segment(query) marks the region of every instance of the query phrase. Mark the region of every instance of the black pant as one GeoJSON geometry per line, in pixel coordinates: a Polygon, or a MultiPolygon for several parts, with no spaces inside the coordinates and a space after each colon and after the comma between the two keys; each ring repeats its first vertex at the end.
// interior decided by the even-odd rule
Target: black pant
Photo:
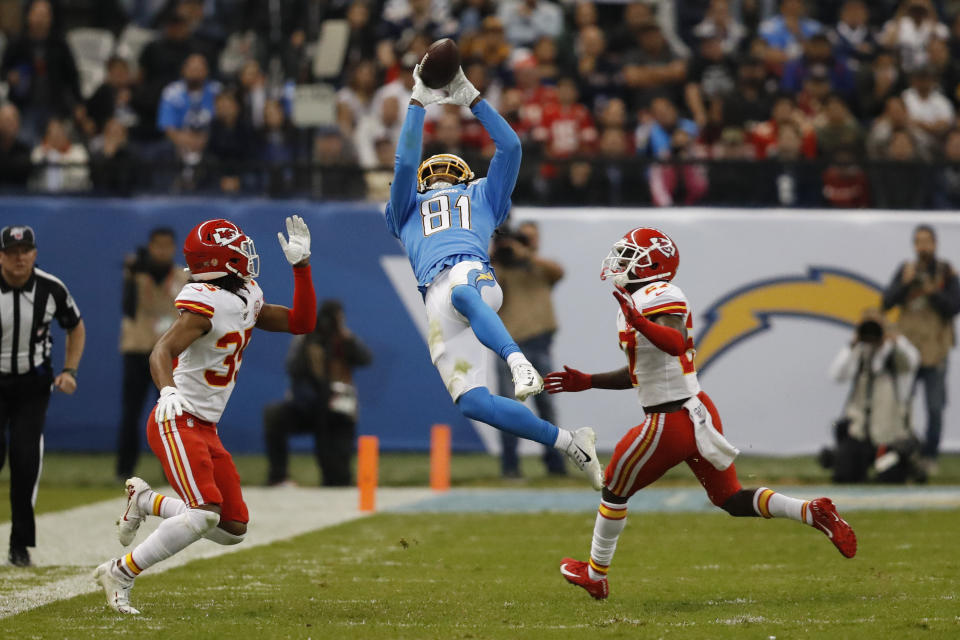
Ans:
{"type": "Polygon", "coordinates": [[[51,392],[52,375],[48,374],[27,374],[0,378],[0,470],[5,462],[9,431],[11,523],[10,546],[35,546],[34,500],[41,467],[42,453],[42,437],[46,413],[51,392]]]}
{"type": "Polygon", "coordinates": [[[352,484],[351,465],[355,444],[355,420],[350,416],[322,408],[315,411],[305,410],[288,401],[268,405],[264,411],[265,439],[269,466],[268,483],[273,484],[287,480],[288,450],[288,437],[294,434],[309,433],[314,436],[314,452],[322,474],[322,485],[327,486],[348,486],[352,484]]]}
{"type": "Polygon", "coordinates": [[[140,435],[143,429],[143,422],[142,418],[144,403],[148,396],[155,401],[156,393],[150,393],[153,389],[149,363],[149,354],[127,353],[123,355],[122,412],[120,427],[118,431],[117,448],[116,473],[118,477],[126,479],[134,474],[140,452],[140,435]]]}

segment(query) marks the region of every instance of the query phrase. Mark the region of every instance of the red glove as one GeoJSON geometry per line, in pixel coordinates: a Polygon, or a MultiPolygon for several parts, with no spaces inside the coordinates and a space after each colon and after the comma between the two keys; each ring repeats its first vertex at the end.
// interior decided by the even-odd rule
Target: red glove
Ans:
{"type": "Polygon", "coordinates": [[[686,352],[687,347],[682,333],[676,329],[655,323],[644,317],[641,311],[636,308],[632,297],[628,291],[621,287],[616,287],[613,294],[618,301],[623,312],[627,323],[645,337],[655,346],[662,351],[673,356],[681,356],[686,352]]]}
{"type": "Polygon", "coordinates": [[[289,331],[293,334],[305,334],[313,331],[316,324],[317,307],[310,266],[308,265],[293,268],[294,280],[294,287],[293,306],[288,312],[289,331]]]}
{"type": "Polygon", "coordinates": [[[544,387],[550,395],[562,392],[577,392],[587,390],[592,388],[592,376],[564,365],[564,372],[551,372],[544,377],[544,387]]]}

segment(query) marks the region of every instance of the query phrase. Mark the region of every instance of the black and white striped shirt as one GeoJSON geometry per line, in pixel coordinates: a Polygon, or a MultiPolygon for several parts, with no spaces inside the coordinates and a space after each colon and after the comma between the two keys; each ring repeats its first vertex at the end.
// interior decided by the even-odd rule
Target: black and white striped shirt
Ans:
{"type": "Polygon", "coordinates": [[[52,339],[50,332],[50,323],[54,318],[64,330],[70,331],[80,323],[80,312],[62,280],[36,267],[30,278],[22,288],[14,289],[0,276],[0,375],[12,375],[30,373],[40,367],[50,370],[52,339]]]}

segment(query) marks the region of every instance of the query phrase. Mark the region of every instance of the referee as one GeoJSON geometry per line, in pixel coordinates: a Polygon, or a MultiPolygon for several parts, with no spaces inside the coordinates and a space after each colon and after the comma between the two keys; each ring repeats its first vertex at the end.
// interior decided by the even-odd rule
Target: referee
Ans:
{"type": "Polygon", "coordinates": [[[43,451],[43,430],[46,410],[53,387],[71,395],[75,391],[78,365],[84,348],[85,330],[77,307],[64,284],[57,278],[35,267],[37,252],[34,230],[26,226],[7,226],[0,231],[0,470],[4,462],[8,441],[10,464],[11,533],[9,552],[9,563],[22,567],[31,565],[27,547],[35,546],[34,507],[43,451]],[[54,318],[66,332],[66,354],[63,371],[54,377],[52,369],[50,323],[54,318]]]}

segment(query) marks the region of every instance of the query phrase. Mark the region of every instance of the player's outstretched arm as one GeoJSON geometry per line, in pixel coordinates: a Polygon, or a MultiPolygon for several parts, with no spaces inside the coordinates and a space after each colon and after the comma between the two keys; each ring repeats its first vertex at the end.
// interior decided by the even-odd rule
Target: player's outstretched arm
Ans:
{"type": "Polygon", "coordinates": [[[278,232],[278,239],[287,261],[293,266],[294,282],[293,308],[289,308],[279,305],[265,304],[259,315],[255,327],[268,331],[304,334],[313,331],[316,324],[316,299],[309,262],[311,239],[309,229],[300,215],[286,218],[286,227],[289,240],[278,232]]]}
{"type": "Polygon", "coordinates": [[[510,197],[516,184],[522,156],[522,152],[520,139],[504,118],[485,101],[465,76],[461,68],[457,75],[447,88],[451,95],[450,101],[464,106],[468,106],[490,135],[496,145],[496,151],[491,161],[486,179],[485,190],[499,217],[501,223],[509,212],[510,197]]]}
{"type": "Polygon", "coordinates": [[[564,371],[551,372],[544,377],[544,388],[551,394],[563,392],[577,392],[592,389],[603,389],[620,390],[633,388],[628,366],[611,372],[588,374],[564,365],[564,371]]]}
{"type": "Polygon", "coordinates": [[[618,286],[613,292],[624,314],[627,324],[639,332],[660,350],[672,356],[681,356],[687,351],[687,335],[682,316],[663,314],[653,316],[653,320],[647,319],[635,305],[632,297],[626,289],[618,286]]]}

